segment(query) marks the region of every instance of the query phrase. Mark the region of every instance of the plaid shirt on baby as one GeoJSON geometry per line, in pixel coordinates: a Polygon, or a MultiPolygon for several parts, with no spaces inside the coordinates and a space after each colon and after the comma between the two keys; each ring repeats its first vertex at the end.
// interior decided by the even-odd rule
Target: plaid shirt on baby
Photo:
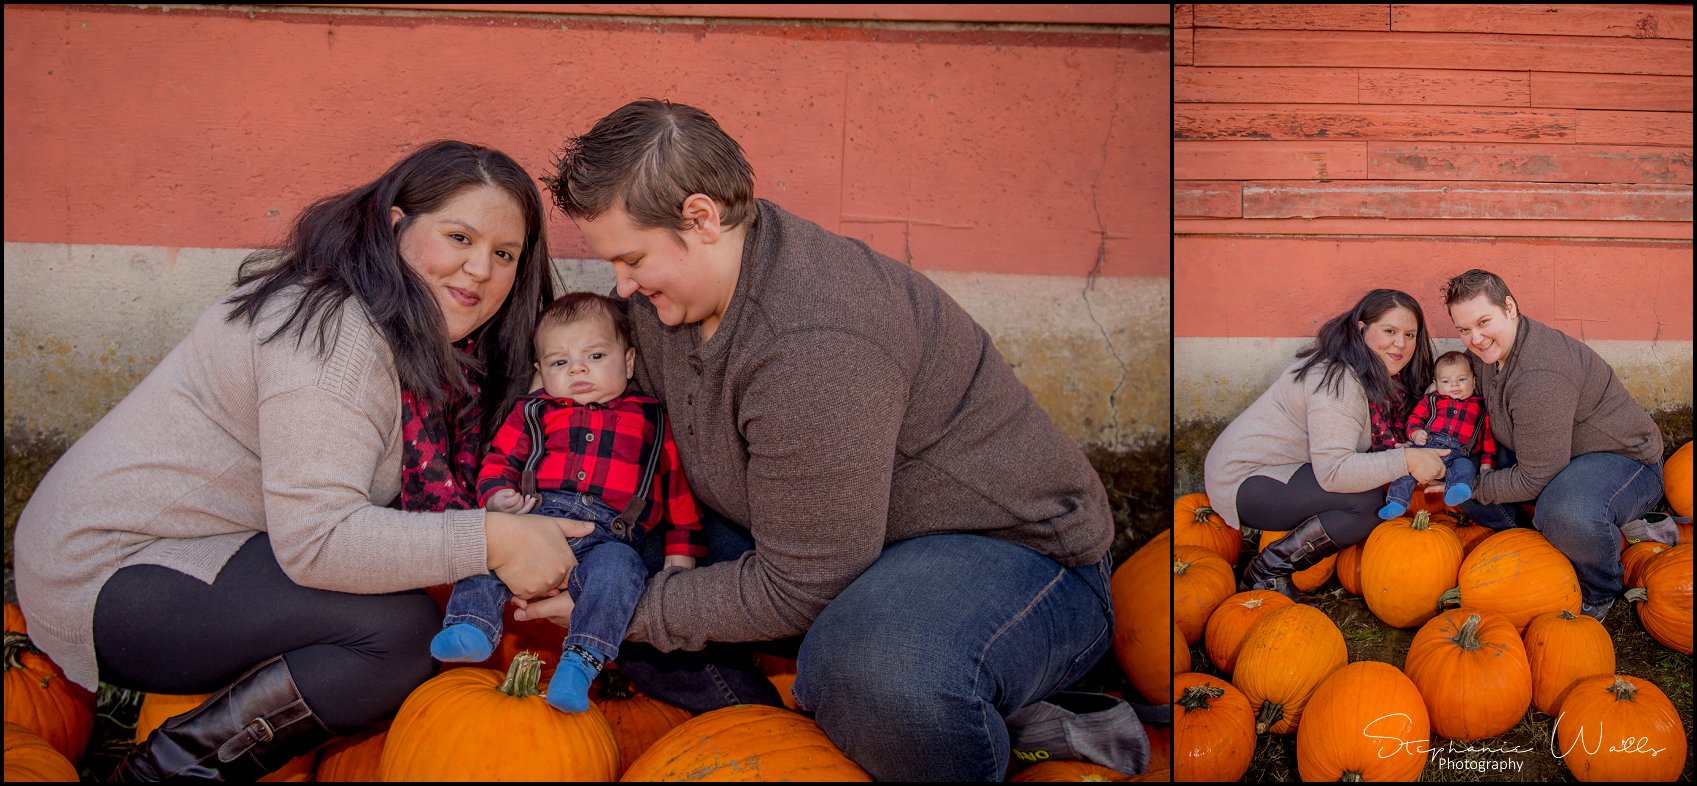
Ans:
{"type": "Polygon", "coordinates": [[[706,557],[707,549],[699,508],[681,468],[677,449],[670,432],[655,434],[655,425],[644,413],[644,404],[657,405],[659,400],[639,392],[629,392],[603,404],[579,404],[568,398],[554,398],[539,390],[519,399],[494,437],[478,478],[478,502],[485,505],[492,494],[504,488],[519,490],[522,472],[532,449],[525,425],[524,406],[530,400],[540,398],[546,402],[542,416],[546,452],[535,472],[538,490],[599,495],[615,512],[626,507],[642,480],[642,458],[651,438],[664,440],[648,506],[638,522],[649,533],[660,524],[663,513],[672,526],[666,531],[665,554],[706,557]]]}
{"type": "Polygon", "coordinates": [[[1422,429],[1431,434],[1448,434],[1469,448],[1469,452],[1480,456],[1482,465],[1489,466],[1495,453],[1495,445],[1482,397],[1474,395],[1458,400],[1436,393],[1428,393],[1417,403],[1406,424],[1408,430],[1422,429]]]}

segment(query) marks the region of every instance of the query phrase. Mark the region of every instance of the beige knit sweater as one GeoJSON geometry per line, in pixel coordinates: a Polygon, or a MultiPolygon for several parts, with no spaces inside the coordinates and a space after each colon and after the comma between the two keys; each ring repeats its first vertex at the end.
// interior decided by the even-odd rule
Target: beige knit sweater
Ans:
{"type": "Polygon", "coordinates": [[[293,297],[274,297],[255,327],[223,319],[229,307],[221,302],[202,315],[191,331],[132,392],[70,448],[44,478],[21,515],[16,532],[16,587],[35,643],[65,669],[71,680],[93,689],[98,678],[91,631],[95,597],[111,574],[128,565],[159,564],[210,583],[241,544],[260,531],[268,532],[282,570],[302,586],[353,593],[382,593],[450,582],[486,570],[483,510],[412,514],[383,507],[399,493],[402,446],[398,379],[387,346],[356,300],[343,307],[328,354],[319,356],[314,331],[298,347],[292,332],[262,346],[260,342],[293,306],[293,297]]]}
{"type": "Polygon", "coordinates": [[[1276,382],[1220,433],[1206,456],[1204,467],[1205,490],[1211,507],[1231,526],[1242,528],[1236,507],[1237,490],[1249,477],[1266,476],[1286,483],[1303,464],[1312,464],[1320,488],[1335,493],[1353,493],[1374,489],[1408,473],[1402,448],[1369,453],[1371,426],[1366,393],[1352,373],[1343,373],[1337,394],[1320,385],[1326,366],[1318,364],[1299,382],[1294,376],[1299,360],[1283,370],[1276,382]]]}

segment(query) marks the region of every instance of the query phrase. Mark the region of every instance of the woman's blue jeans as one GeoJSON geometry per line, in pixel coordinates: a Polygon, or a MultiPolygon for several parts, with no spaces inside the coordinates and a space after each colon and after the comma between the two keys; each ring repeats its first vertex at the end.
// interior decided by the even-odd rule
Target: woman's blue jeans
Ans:
{"type": "MultiPolygon", "coordinates": [[[[1620,527],[1647,513],[1663,494],[1662,469],[1659,464],[1645,465],[1623,455],[1608,453],[1590,453],[1577,456],[1540,492],[1531,524],[1572,562],[1581,585],[1583,602],[1592,605],[1605,605],[1621,593],[1624,584],[1620,561],[1620,527]]],[[[1471,500],[1462,504],[1463,511],[1485,526],[1498,530],[1512,528],[1517,522],[1516,505],[1484,504],[1471,500]]],[[[1505,451],[1508,464],[1498,463],[1499,468],[1513,464],[1513,454],[1505,451]]]]}
{"type": "MultiPolygon", "coordinates": [[[[941,533],[887,544],[880,558],[830,604],[800,641],[794,697],[839,747],[878,780],[1001,781],[1011,753],[1004,716],[1068,686],[1087,672],[1111,646],[1110,557],[1071,570],[1030,549],[984,536],[941,533]]],[[[698,653],[666,653],[660,657],[695,656],[696,664],[667,671],[641,661],[653,648],[630,643],[620,661],[640,689],[699,712],[737,702],[755,691],[752,681],[769,684],[750,663],[746,649],[713,645],[698,653]],[[676,700],[681,693],[697,706],[676,700]]],[[[710,546],[752,542],[740,528],[709,515],[710,546]]]]}

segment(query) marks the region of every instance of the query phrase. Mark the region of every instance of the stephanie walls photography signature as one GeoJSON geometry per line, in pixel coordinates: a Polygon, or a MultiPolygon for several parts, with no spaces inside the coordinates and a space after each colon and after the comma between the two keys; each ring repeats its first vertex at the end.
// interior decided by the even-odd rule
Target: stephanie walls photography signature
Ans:
{"type": "MultiPolygon", "coordinates": [[[[1411,720],[1405,713],[1391,713],[1376,719],[1365,726],[1362,733],[1366,738],[1383,741],[1378,753],[1379,758],[1389,758],[1405,751],[1433,756],[1443,753],[1523,754],[1532,752],[1535,748],[1516,746],[1499,747],[1463,745],[1457,747],[1457,741],[1449,740],[1440,748],[1433,750],[1427,740],[1404,740],[1394,734],[1376,734],[1372,732],[1382,722],[1398,718],[1405,724],[1411,720]]],[[[1594,745],[1588,741],[1585,727],[1581,725],[1578,734],[1565,750],[1559,750],[1558,733],[1564,714],[1558,716],[1551,731],[1550,752],[1553,757],[1560,759],[1573,752],[1575,746],[1580,746],[1587,755],[1594,755],[1604,749],[1604,730],[1601,724],[1597,727],[1594,745]]],[[[1650,747],[1647,737],[1625,737],[1606,749],[1612,753],[1644,753],[1654,757],[1667,749],[1650,747]]]]}

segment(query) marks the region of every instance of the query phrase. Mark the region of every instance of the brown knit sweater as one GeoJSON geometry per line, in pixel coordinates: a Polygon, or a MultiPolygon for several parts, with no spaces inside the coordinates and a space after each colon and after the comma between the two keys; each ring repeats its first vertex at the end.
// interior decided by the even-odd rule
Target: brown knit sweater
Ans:
{"type": "Polygon", "coordinates": [[[638,349],[638,382],[666,402],[685,471],[700,501],[751,530],[757,548],[739,559],[688,571],[670,570],[651,578],[628,636],[665,650],[698,649],[707,642],[769,640],[803,633],[828,603],[875,560],[886,543],[925,534],[971,532],[1016,542],[1073,567],[1100,559],[1113,535],[1104,486],[1077,446],[1060,434],[972,318],[928,279],[907,267],[761,200],[756,221],[748,228],[738,282],[720,326],[704,344],[696,325],[667,328],[643,296],[632,296],[631,321],[638,349]]]}
{"type": "Polygon", "coordinates": [[[1516,452],[1516,465],[1481,477],[1474,497],[1486,504],[1535,500],[1544,488],[1573,458],[1588,453],[1618,453],[1645,464],[1660,463],[1664,446],[1659,427],[1628,393],[1605,360],[1584,343],[1521,314],[1514,344],[1499,369],[1470,355],[1482,387],[1496,442],[1516,452]]]}

